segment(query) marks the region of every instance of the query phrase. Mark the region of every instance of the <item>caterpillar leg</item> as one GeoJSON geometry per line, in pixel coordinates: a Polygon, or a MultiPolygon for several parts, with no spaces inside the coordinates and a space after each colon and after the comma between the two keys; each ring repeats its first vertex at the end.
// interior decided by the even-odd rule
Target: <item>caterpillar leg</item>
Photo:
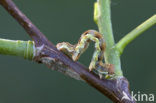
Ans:
{"type": "Polygon", "coordinates": [[[114,66],[111,64],[103,64],[101,61],[97,66],[96,71],[101,79],[104,77],[105,78],[109,79],[115,76],[114,73],[114,66]]]}

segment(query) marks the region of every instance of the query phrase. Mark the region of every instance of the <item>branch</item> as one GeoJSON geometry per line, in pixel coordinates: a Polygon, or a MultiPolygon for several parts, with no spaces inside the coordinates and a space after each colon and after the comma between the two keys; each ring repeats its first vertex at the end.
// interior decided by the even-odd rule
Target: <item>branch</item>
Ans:
{"type": "MultiPolygon", "coordinates": [[[[94,21],[97,23],[100,33],[103,34],[104,39],[106,43],[106,49],[104,54],[105,60],[106,63],[109,64],[113,64],[114,66],[114,67],[116,78],[121,78],[119,77],[123,75],[121,68],[120,58],[118,50],[115,47],[115,45],[113,33],[111,21],[111,12],[110,1],[112,0],[97,0],[97,1],[94,6],[94,21]]],[[[127,97],[131,98],[130,94],[129,96],[129,91],[125,92],[127,93],[122,93],[128,96],[127,97]]],[[[135,103],[135,101],[131,100],[130,99],[128,103],[135,103]]],[[[129,89],[128,87],[129,86],[123,88],[129,89]]],[[[124,92],[123,90],[122,92],[124,92]]]]}
{"type": "Polygon", "coordinates": [[[22,41],[18,40],[16,41],[5,39],[1,39],[0,37],[0,54],[9,55],[24,57],[26,59],[32,60],[32,59],[34,55],[35,48],[34,46],[34,42],[30,41],[22,41]]]}
{"type": "Polygon", "coordinates": [[[129,86],[127,79],[123,77],[122,76],[113,80],[104,79],[100,79],[99,76],[92,72],[89,72],[89,69],[82,65],[82,64],[73,61],[61,52],[57,50],[55,46],[51,43],[48,40],[44,35],[44,34],[39,31],[35,25],[33,25],[29,19],[21,12],[11,0],[0,0],[0,4],[20,23],[24,28],[32,39],[34,40],[35,46],[35,54],[33,60],[39,63],[41,63],[45,64],[50,68],[63,72],[63,73],[78,79],[80,78],[81,79],[92,86],[105,95],[109,98],[116,103],[135,103],[133,102],[129,102],[131,101],[122,97],[127,96],[130,97],[128,86],[129,86]]]}
{"type": "Polygon", "coordinates": [[[104,54],[105,60],[106,63],[108,64],[112,64],[114,65],[115,73],[117,76],[121,76],[123,75],[122,72],[121,67],[120,58],[118,54],[118,52],[114,46],[115,45],[114,40],[112,28],[111,19],[110,2],[110,0],[98,0],[96,4],[95,2],[94,9],[94,21],[97,23],[100,33],[103,34],[104,39],[106,43],[106,49],[104,54]]]}
{"type": "MultiPolygon", "coordinates": [[[[99,79],[99,76],[93,73],[94,72],[89,72],[87,68],[81,64],[77,62],[74,62],[63,54],[59,52],[55,52],[54,50],[47,46],[37,47],[34,48],[34,43],[31,41],[17,41],[2,39],[0,39],[0,54],[11,55],[24,57],[24,54],[29,54],[29,58],[28,56],[25,58],[31,60],[33,55],[35,58],[39,58],[36,60],[45,64],[50,68],[54,70],[57,70],[71,77],[76,79],[85,81],[86,82],[95,88],[108,97],[113,101],[116,103],[116,102],[121,103],[127,103],[127,100],[123,100],[122,102],[122,97],[124,96],[123,92],[119,92],[121,91],[128,92],[130,91],[126,88],[124,88],[129,86],[128,82],[125,77],[121,77],[117,79],[111,80],[103,79],[99,79]],[[34,54],[41,54],[38,56],[34,56],[36,55],[34,54]],[[43,54],[45,55],[42,55],[43,54]]],[[[130,96],[129,94],[128,96],[130,96]]]]}
{"type": "Polygon", "coordinates": [[[125,47],[137,37],[143,33],[145,31],[151,27],[156,24],[156,15],[153,16],[141,24],[129,33],[120,40],[116,45],[116,47],[120,53],[120,56],[122,54],[125,47]]]}

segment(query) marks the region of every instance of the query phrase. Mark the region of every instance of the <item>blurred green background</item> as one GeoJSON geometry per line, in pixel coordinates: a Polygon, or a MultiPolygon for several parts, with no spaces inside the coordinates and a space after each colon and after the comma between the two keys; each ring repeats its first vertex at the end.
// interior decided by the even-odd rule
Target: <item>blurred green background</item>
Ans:
{"type": "MultiPolygon", "coordinates": [[[[45,65],[39,64],[16,57],[0,55],[0,103],[110,103],[112,102],[96,90],[84,82],[78,81],[63,75],[61,73],[48,69],[45,65]]],[[[57,42],[67,41],[73,44],[77,42],[81,34],[85,31],[89,29],[98,29],[93,20],[93,4],[96,0],[14,0],[17,5],[48,38],[55,44],[59,43],[57,42]]],[[[156,25],[147,31],[130,44],[125,50],[121,58],[122,63],[122,67],[124,74],[128,79],[130,83],[130,87],[136,94],[139,90],[142,93],[150,94],[152,93],[156,96],[156,40],[156,25]]],[[[156,0],[112,0],[112,20],[115,38],[116,42],[127,33],[144,21],[156,13],[156,0]]],[[[17,40],[29,40],[30,38],[21,26],[0,6],[0,38],[3,38],[17,40]]],[[[93,51],[93,43],[80,59],[80,62],[86,65],[88,65],[90,61],[93,51]]]]}

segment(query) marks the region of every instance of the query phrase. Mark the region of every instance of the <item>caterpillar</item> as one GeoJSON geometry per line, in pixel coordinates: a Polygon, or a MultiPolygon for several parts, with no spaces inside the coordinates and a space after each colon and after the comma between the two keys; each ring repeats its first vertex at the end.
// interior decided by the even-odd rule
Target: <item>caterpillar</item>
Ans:
{"type": "Polygon", "coordinates": [[[95,30],[89,30],[85,32],[81,35],[81,36],[77,44],[73,45],[67,42],[58,43],[56,46],[58,50],[62,51],[64,53],[71,58],[73,59],[71,60],[77,61],[82,53],[86,50],[89,45],[89,44],[91,41],[95,42],[95,49],[92,59],[90,63],[89,68],[90,71],[94,71],[99,74],[99,75],[101,79],[104,75],[106,77],[104,78],[109,78],[113,76],[114,74],[114,69],[112,64],[107,64],[103,63],[104,53],[106,47],[106,43],[104,41],[103,37],[100,33],[95,30]]]}

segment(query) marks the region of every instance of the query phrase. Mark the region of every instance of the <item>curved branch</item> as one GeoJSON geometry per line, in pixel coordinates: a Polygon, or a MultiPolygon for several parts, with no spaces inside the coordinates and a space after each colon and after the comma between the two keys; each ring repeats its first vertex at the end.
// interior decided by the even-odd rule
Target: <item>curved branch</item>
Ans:
{"type": "Polygon", "coordinates": [[[49,67],[56,70],[60,71],[73,77],[73,73],[75,75],[77,75],[83,80],[98,90],[109,98],[116,103],[135,103],[134,101],[123,98],[125,95],[131,98],[128,87],[129,85],[127,79],[121,76],[116,79],[112,80],[102,79],[100,79],[98,75],[94,74],[93,72],[89,72],[89,69],[82,65],[82,64],[73,61],[61,52],[57,50],[55,46],[51,43],[48,40],[44,35],[45,34],[41,33],[37,27],[31,23],[31,22],[16,6],[11,0],[0,0],[0,4],[19,22],[24,28],[32,39],[34,40],[36,48],[36,52],[35,54],[34,61],[38,62],[39,63],[43,63],[47,65],[49,67]]]}

